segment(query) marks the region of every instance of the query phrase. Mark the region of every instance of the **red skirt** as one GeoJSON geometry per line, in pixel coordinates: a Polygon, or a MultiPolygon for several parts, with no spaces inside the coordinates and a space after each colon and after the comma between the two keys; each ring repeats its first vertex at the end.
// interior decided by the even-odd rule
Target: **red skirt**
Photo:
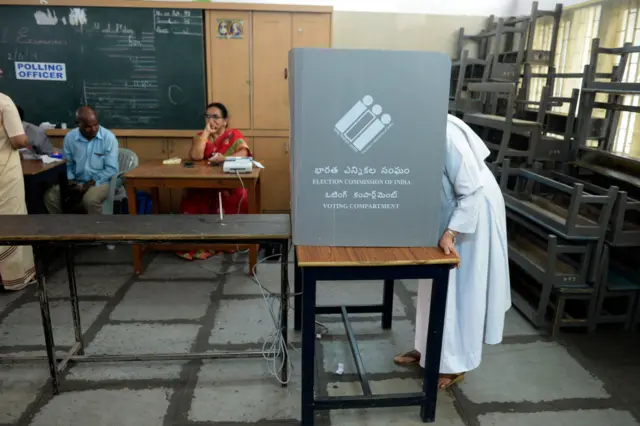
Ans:
{"type": "Polygon", "coordinates": [[[188,191],[186,196],[182,200],[180,209],[182,214],[189,214],[193,215],[204,214],[220,214],[219,203],[219,198],[218,194],[221,193],[223,214],[248,214],[248,191],[242,187],[228,190],[208,189],[192,189],[188,191]]]}

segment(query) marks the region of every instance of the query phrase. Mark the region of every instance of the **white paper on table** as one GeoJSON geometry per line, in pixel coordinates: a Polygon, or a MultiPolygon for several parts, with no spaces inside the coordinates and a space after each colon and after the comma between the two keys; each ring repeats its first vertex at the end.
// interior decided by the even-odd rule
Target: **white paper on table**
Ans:
{"type": "Polygon", "coordinates": [[[47,121],[47,122],[40,123],[39,127],[46,130],[51,129],[55,129],[56,125],[51,123],[47,121]]]}
{"type": "Polygon", "coordinates": [[[62,161],[62,160],[57,158],[53,158],[47,155],[43,155],[42,157],[41,155],[41,159],[44,164],[49,164],[62,161]]]}

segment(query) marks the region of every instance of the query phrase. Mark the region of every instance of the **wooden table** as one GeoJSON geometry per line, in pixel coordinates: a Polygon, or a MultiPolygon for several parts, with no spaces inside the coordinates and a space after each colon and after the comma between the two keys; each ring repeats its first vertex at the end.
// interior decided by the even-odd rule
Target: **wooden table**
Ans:
{"type": "Polygon", "coordinates": [[[446,255],[438,248],[376,248],[354,247],[321,247],[297,246],[295,253],[294,326],[296,330],[302,330],[301,405],[302,426],[314,426],[315,410],[348,409],[421,405],[421,417],[424,422],[434,422],[446,305],[449,273],[450,269],[460,261],[454,255],[446,255]],[[379,394],[373,395],[348,317],[348,313],[382,313],[382,328],[391,328],[395,279],[433,279],[426,352],[426,364],[422,392],[403,394],[379,394]],[[315,318],[317,314],[341,314],[364,395],[336,397],[317,397],[314,392],[315,370],[315,318]],[[345,280],[384,280],[382,305],[326,306],[316,306],[316,281],[340,281],[345,280]]]}
{"type": "Polygon", "coordinates": [[[46,205],[45,207],[43,197],[48,185],[57,184],[60,186],[62,207],[64,211],[68,211],[65,204],[67,187],[68,187],[66,161],[60,161],[53,163],[45,164],[40,160],[22,160],[21,162],[25,187],[25,192],[27,208],[29,214],[47,214],[46,205]]]}
{"type": "MultiPolygon", "coordinates": [[[[160,161],[153,161],[140,164],[137,168],[125,174],[125,184],[127,189],[129,213],[133,215],[137,215],[136,198],[136,189],[151,189],[152,194],[154,214],[158,214],[159,194],[159,188],[175,188],[180,189],[195,188],[218,189],[231,189],[245,187],[248,191],[249,214],[259,214],[261,210],[260,197],[260,169],[256,168],[250,173],[237,175],[222,172],[222,166],[212,166],[203,161],[194,162],[194,167],[190,168],[184,167],[184,163],[177,165],[165,165],[160,161]]],[[[161,250],[182,251],[192,250],[197,248],[210,249],[215,247],[199,245],[165,245],[161,247],[152,246],[151,249],[161,250]]],[[[141,274],[143,270],[142,258],[144,253],[143,246],[133,245],[134,269],[136,274],[141,274]]],[[[249,268],[251,275],[257,262],[259,246],[253,245],[250,248],[249,268]]],[[[223,247],[217,246],[222,249],[236,249],[236,244],[223,247]]]]}
{"type": "MultiPolygon", "coordinates": [[[[142,215],[138,216],[122,215],[97,216],[93,215],[5,215],[0,222],[0,245],[32,245],[36,256],[36,272],[41,312],[47,355],[54,394],[59,392],[60,378],[70,362],[143,361],[241,358],[263,358],[264,351],[213,352],[195,353],[108,355],[85,355],[73,258],[73,245],[88,243],[119,244],[154,243],[217,243],[231,241],[247,244],[268,243],[280,245],[282,251],[281,262],[280,329],[282,334],[283,344],[287,344],[287,317],[289,302],[288,261],[288,244],[290,237],[290,215],[229,215],[222,221],[214,215],[142,215]],[[55,247],[58,251],[66,249],[68,277],[75,335],[75,342],[71,349],[61,356],[56,354],[46,283],[40,254],[45,247],[55,247]]],[[[32,362],[42,360],[40,356],[0,356],[0,363],[32,362]]],[[[281,351],[278,355],[282,357],[280,376],[286,382],[288,378],[288,351],[281,351]]]]}

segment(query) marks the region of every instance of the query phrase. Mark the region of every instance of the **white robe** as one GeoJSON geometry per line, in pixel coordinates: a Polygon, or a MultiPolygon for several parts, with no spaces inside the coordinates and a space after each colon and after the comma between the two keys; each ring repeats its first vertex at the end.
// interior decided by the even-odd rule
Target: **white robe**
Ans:
{"type": "MultiPolygon", "coordinates": [[[[506,216],[504,200],[498,184],[484,162],[489,152],[481,139],[461,120],[449,114],[447,125],[447,142],[445,166],[442,182],[442,202],[440,236],[448,228],[458,232],[456,247],[461,259],[460,269],[454,269],[450,272],[440,373],[458,373],[471,371],[480,365],[483,343],[496,344],[502,342],[505,315],[511,304],[506,227],[506,216]]],[[[418,289],[415,349],[422,354],[420,365],[424,368],[426,343],[431,296],[431,280],[420,280],[418,289]]]]}

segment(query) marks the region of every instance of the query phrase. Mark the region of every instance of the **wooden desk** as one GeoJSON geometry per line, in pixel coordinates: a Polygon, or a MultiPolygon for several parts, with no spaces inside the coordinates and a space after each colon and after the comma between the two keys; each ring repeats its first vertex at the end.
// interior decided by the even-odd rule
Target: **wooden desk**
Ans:
{"type": "MultiPolygon", "coordinates": [[[[261,210],[260,197],[260,169],[254,168],[252,173],[236,175],[222,172],[222,166],[212,166],[203,161],[194,163],[194,167],[190,168],[184,167],[184,163],[177,165],[165,165],[158,161],[141,163],[137,168],[125,174],[125,184],[127,189],[129,213],[133,216],[137,214],[135,193],[137,189],[143,188],[152,190],[153,205],[154,213],[158,214],[159,196],[159,188],[176,188],[180,189],[193,188],[220,189],[231,189],[245,187],[248,191],[249,214],[259,214],[261,210]]],[[[140,274],[144,271],[142,259],[144,252],[143,247],[137,245],[133,247],[134,269],[136,274],[140,274]]],[[[180,245],[166,246],[150,248],[154,249],[178,251],[200,248],[212,249],[212,246],[192,245],[188,246],[180,245]]],[[[249,265],[251,274],[257,262],[259,246],[253,245],[249,247],[250,253],[249,265]]],[[[236,249],[235,244],[219,248],[236,249]]]]}
{"type": "MultiPolygon", "coordinates": [[[[280,322],[282,326],[282,338],[287,345],[287,314],[289,309],[288,254],[288,244],[291,232],[289,215],[229,215],[222,221],[214,215],[112,215],[106,216],[84,215],[5,215],[0,222],[0,245],[33,245],[36,258],[36,272],[41,313],[47,354],[54,393],[59,393],[60,376],[65,372],[70,362],[143,361],[242,358],[263,358],[263,351],[216,352],[165,354],[102,355],[85,355],[72,248],[76,244],[97,242],[107,244],[166,243],[217,243],[231,241],[247,244],[268,243],[280,245],[282,253],[281,260],[281,275],[280,322]],[[45,276],[40,259],[44,247],[52,247],[59,251],[66,251],[68,277],[75,335],[75,342],[71,349],[61,356],[56,354],[45,276]]],[[[42,360],[40,356],[0,356],[1,363],[30,362],[42,360]]],[[[288,377],[288,356],[285,350],[282,354],[281,376],[285,381],[288,377]]]]}
{"type": "Polygon", "coordinates": [[[376,248],[354,247],[320,247],[298,246],[295,252],[294,326],[296,330],[302,330],[301,407],[302,426],[314,426],[315,410],[346,409],[419,405],[421,409],[421,417],[424,422],[434,422],[448,285],[449,270],[460,261],[453,255],[445,255],[439,248],[376,248]],[[373,395],[348,316],[349,313],[382,313],[382,329],[391,328],[395,279],[433,279],[426,352],[426,364],[422,393],[373,395]],[[341,314],[364,395],[340,397],[315,397],[315,318],[317,314],[341,314]],[[345,280],[384,280],[382,305],[316,306],[316,281],[340,281],[345,280]]]}
{"type": "Polygon", "coordinates": [[[48,213],[44,204],[43,197],[48,185],[55,184],[59,184],[61,192],[61,201],[63,205],[63,210],[67,211],[64,201],[67,199],[66,194],[68,184],[67,177],[66,160],[48,164],[44,164],[41,160],[21,160],[25,189],[26,203],[29,214],[46,214],[48,213]]]}

